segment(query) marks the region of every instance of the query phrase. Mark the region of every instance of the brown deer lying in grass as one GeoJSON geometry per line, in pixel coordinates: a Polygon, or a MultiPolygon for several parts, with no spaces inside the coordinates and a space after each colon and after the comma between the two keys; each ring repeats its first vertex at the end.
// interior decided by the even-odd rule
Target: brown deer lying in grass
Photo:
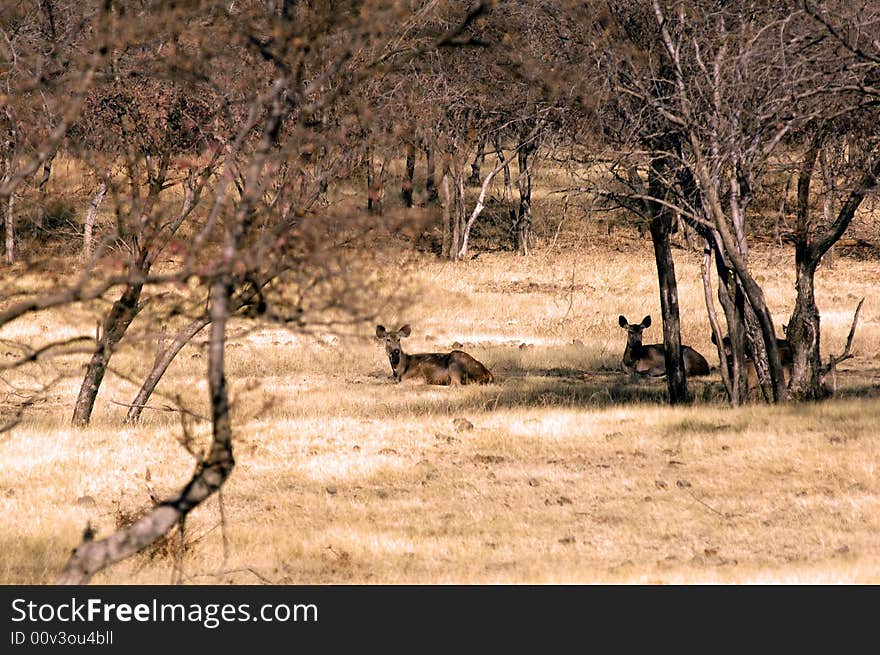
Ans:
{"type": "Polygon", "coordinates": [[[399,382],[412,381],[423,381],[428,384],[437,385],[453,385],[473,383],[486,384],[493,382],[493,375],[483,364],[468,354],[460,350],[454,350],[448,353],[431,353],[407,354],[402,349],[400,339],[411,335],[411,327],[407,324],[396,331],[389,331],[382,325],[376,326],[376,337],[384,342],[392,369],[395,381],[399,382]]]}
{"type": "MultiPolygon", "coordinates": [[[[651,315],[645,316],[641,324],[630,324],[623,315],[619,315],[619,326],[627,331],[627,342],[622,361],[622,367],[625,372],[649,376],[662,376],[666,374],[665,365],[665,347],[661,344],[642,345],[642,332],[651,325],[651,315]]],[[[686,375],[690,376],[709,375],[710,369],[707,360],[699,353],[691,347],[682,345],[682,355],[686,375]]]]}

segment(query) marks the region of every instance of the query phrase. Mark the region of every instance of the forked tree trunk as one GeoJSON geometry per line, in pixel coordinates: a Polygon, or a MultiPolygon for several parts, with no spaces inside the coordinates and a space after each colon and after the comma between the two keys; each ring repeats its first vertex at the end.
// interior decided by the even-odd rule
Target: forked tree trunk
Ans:
{"type": "Polygon", "coordinates": [[[97,347],[89,363],[76,402],[72,422],[74,426],[83,426],[89,423],[97,395],[112,354],[139,311],[138,305],[142,289],[142,283],[128,283],[121,296],[113,305],[104,322],[97,347]]]}
{"type": "Polygon", "coordinates": [[[799,399],[811,400],[819,397],[820,387],[819,373],[821,365],[820,342],[820,319],[814,293],[814,275],[819,261],[814,259],[810,242],[810,213],[809,200],[811,184],[816,162],[826,137],[823,131],[817,130],[806,152],[798,178],[797,197],[797,222],[795,231],[796,247],[796,296],[795,307],[788,325],[788,337],[792,346],[792,374],[790,383],[792,395],[799,399]]]}
{"type": "MultiPolygon", "coordinates": [[[[463,259],[466,257],[470,232],[476,220],[484,208],[485,198],[490,184],[495,175],[503,169],[508,171],[509,163],[513,159],[513,154],[507,158],[502,158],[498,165],[491,171],[487,175],[482,182],[480,192],[473,211],[468,219],[463,221],[463,225],[461,239],[461,245],[458,251],[457,259],[463,259]]],[[[464,201],[464,191],[462,185],[462,204],[464,201]]],[[[464,215],[462,211],[462,220],[464,215]]]]}
{"type": "MultiPolygon", "coordinates": [[[[748,371],[746,365],[744,315],[746,307],[746,300],[737,282],[736,273],[728,262],[720,235],[706,225],[695,223],[691,227],[702,236],[704,243],[704,255],[701,268],[706,306],[713,335],[715,339],[722,379],[730,402],[734,406],[742,404],[748,396],[748,371]],[[716,315],[712,298],[710,266],[713,255],[718,278],[717,295],[723,311],[727,328],[726,336],[716,315]],[[724,345],[725,335],[728,340],[729,348],[724,345]]],[[[695,207],[703,209],[703,197],[690,170],[686,168],[679,168],[676,175],[688,201],[695,207]]]]}
{"type": "MultiPolygon", "coordinates": [[[[131,404],[126,419],[126,423],[134,423],[138,421],[149,399],[170,365],[184,346],[188,343],[205,327],[211,322],[211,313],[206,313],[183,327],[164,351],[160,352],[155,361],[152,369],[145,380],[135,399],[131,404]]],[[[229,300],[229,314],[231,315],[244,307],[249,306],[260,298],[260,290],[255,287],[249,287],[229,300]]]]}
{"type": "MultiPolygon", "coordinates": [[[[724,258],[734,272],[756,320],[758,331],[753,336],[757,339],[751,351],[760,377],[762,365],[769,371],[770,402],[782,402],[787,398],[787,394],[773,320],[766,303],[762,289],[749,272],[747,261],[747,251],[742,250],[746,244],[744,231],[738,220],[742,215],[737,206],[731,222],[722,208],[722,202],[718,180],[713,178],[705,162],[699,157],[694,163],[694,174],[698,181],[704,209],[713,222],[719,249],[723,248],[724,258]],[[766,355],[762,361],[761,353],[766,351],[766,355]]],[[[748,308],[745,318],[748,322],[748,308]]],[[[736,194],[731,192],[731,199],[736,194]]]]}
{"type": "MultiPolygon", "coordinates": [[[[741,288],[737,283],[736,272],[728,262],[721,236],[706,225],[694,223],[691,227],[704,238],[704,255],[701,269],[704,287],[705,301],[716,346],[722,378],[730,403],[735,406],[742,404],[748,396],[748,372],[746,364],[744,316],[747,304],[741,288]],[[711,293],[710,265],[713,255],[718,278],[717,295],[724,314],[727,331],[725,335],[715,311],[711,293]],[[726,335],[728,340],[730,353],[723,343],[726,335]]],[[[704,208],[703,197],[690,170],[686,168],[679,168],[676,175],[688,201],[695,207],[704,208]]]]}
{"type": "MultiPolygon", "coordinates": [[[[97,395],[112,354],[141,308],[139,302],[142,286],[141,282],[133,282],[128,284],[121,297],[113,306],[105,321],[97,348],[87,368],[85,377],[79,393],[72,421],[73,425],[85,425],[89,422],[97,395]]],[[[202,187],[197,183],[194,172],[190,171],[184,184],[184,199],[180,212],[168,223],[164,226],[164,234],[154,235],[150,250],[143,250],[132,265],[141,279],[146,278],[156,260],[164,248],[196,205],[202,187]]],[[[154,202],[161,188],[161,183],[152,184],[150,201],[154,202]]]]}
{"type": "Polygon", "coordinates": [[[118,530],[103,540],[93,541],[91,531],[87,530],[82,543],[74,550],[58,579],[59,584],[87,584],[95,573],[140,551],[165,535],[193,509],[220,489],[234,468],[228,394],[224,364],[226,329],[228,306],[232,285],[227,275],[213,283],[211,290],[211,314],[212,326],[209,351],[208,376],[212,423],[212,440],[207,457],[199,463],[193,476],[182,490],[173,498],[159,504],[131,525],[118,530]]]}
{"type": "Polygon", "coordinates": [[[788,324],[788,337],[792,347],[793,360],[790,387],[792,397],[805,400],[815,400],[825,395],[822,386],[822,368],[820,346],[820,316],[814,293],[814,276],[821,259],[842,236],[867,193],[876,186],[880,175],[880,156],[873,160],[838,211],[834,220],[816,235],[810,230],[809,209],[809,190],[815,162],[823,139],[819,134],[808,150],[798,182],[798,223],[796,233],[796,284],[797,294],[795,308],[788,324]]]}

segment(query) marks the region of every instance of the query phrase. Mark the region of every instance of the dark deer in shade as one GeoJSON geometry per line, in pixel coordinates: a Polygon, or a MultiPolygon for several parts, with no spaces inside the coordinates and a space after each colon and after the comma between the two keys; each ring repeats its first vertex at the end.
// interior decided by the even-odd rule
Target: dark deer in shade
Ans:
{"type": "Polygon", "coordinates": [[[376,325],[376,337],[384,342],[391,366],[395,381],[399,382],[410,381],[423,381],[428,384],[437,385],[453,385],[474,383],[485,384],[493,382],[493,375],[483,364],[462,350],[454,350],[448,353],[432,353],[406,354],[400,345],[400,339],[411,335],[411,327],[407,324],[396,331],[390,331],[381,325],[376,325]]]}
{"type": "MultiPolygon", "coordinates": [[[[650,315],[644,317],[643,321],[638,324],[630,324],[623,315],[619,315],[619,326],[627,331],[627,342],[622,361],[622,367],[625,372],[649,376],[662,376],[666,374],[665,361],[665,347],[661,344],[642,345],[642,332],[652,324],[650,315]]],[[[699,353],[691,347],[682,345],[682,354],[686,376],[709,375],[710,369],[707,360],[699,353]]]]}
{"type": "MultiPolygon", "coordinates": [[[[787,386],[791,376],[793,360],[793,352],[792,347],[788,339],[777,338],[776,340],[781,362],[783,369],[784,380],[787,386]]],[[[745,360],[747,370],[749,389],[752,390],[759,387],[759,381],[752,354],[747,343],[746,347],[745,360]]],[[[722,338],[722,347],[726,357],[727,361],[728,370],[732,370],[733,360],[731,341],[729,335],[722,338]]],[[[711,338],[712,343],[717,345],[717,341],[713,332],[711,338]]],[[[784,332],[787,326],[783,326],[784,332]]]]}

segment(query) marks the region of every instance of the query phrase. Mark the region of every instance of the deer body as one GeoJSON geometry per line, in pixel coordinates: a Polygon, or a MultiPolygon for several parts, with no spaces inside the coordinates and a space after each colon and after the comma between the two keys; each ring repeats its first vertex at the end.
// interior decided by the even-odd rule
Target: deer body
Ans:
{"type": "Polygon", "coordinates": [[[483,364],[464,351],[454,350],[448,353],[433,353],[405,354],[400,344],[400,338],[409,336],[412,330],[408,324],[395,331],[388,331],[381,324],[376,327],[376,336],[384,341],[394,377],[396,382],[421,381],[433,385],[462,385],[472,383],[487,384],[493,382],[493,375],[483,364]]]}
{"type": "MultiPolygon", "coordinates": [[[[776,338],[777,346],[780,355],[780,359],[783,369],[783,374],[786,386],[790,380],[793,362],[793,351],[790,342],[786,339],[776,338]]],[[[749,390],[759,388],[759,380],[751,352],[746,345],[745,361],[748,379],[749,390]]],[[[732,370],[732,363],[733,359],[731,343],[729,336],[725,336],[722,340],[722,346],[726,357],[729,370],[732,370]]],[[[713,344],[718,344],[713,332],[711,339],[713,344]]]]}
{"type": "MultiPolygon", "coordinates": [[[[642,331],[651,325],[651,316],[646,316],[640,324],[630,324],[622,314],[619,318],[620,327],[627,330],[627,342],[621,365],[625,372],[649,376],[662,376],[666,374],[665,353],[665,347],[661,344],[642,345],[642,331]]],[[[709,375],[710,369],[707,360],[698,352],[689,346],[682,345],[682,357],[686,375],[692,376],[709,375]]]]}

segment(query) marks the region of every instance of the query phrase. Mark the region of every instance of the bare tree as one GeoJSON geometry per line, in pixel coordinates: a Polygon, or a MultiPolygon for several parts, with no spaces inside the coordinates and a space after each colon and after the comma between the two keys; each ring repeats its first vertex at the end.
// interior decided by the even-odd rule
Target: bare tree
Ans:
{"type": "MultiPolygon", "coordinates": [[[[767,398],[776,403],[788,397],[773,318],[760,285],[749,269],[748,223],[756,194],[774,156],[798,147],[794,136],[809,134],[849,103],[842,95],[846,87],[858,84],[851,77],[863,73],[829,51],[814,22],[795,1],[785,6],[759,8],[739,3],[693,3],[686,9],[682,3],[653,0],[650,7],[610,3],[609,38],[595,42],[599,62],[612,63],[612,84],[625,100],[615,102],[631,120],[639,120],[648,151],[665,165],[638,168],[656,181],[656,192],[639,193],[635,196],[660,202],[699,230],[715,258],[720,298],[730,337],[733,370],[727,370],[727,357],[720,357],[727,388],[733,402],[741,402],[746,389],[745,358],[753,359],[767,398]],[[611,39],[625,37],[615,45],[611,39]]],[[[848,221],[836,221],[828,241],[806,259],[815,261],[840,236],[848,221]]],[[[720,332],[711,303],[711,293],[706,295],[713,331],[720,332]]],[[[641,173],[629,176],[631,188],[637,188],[641,173]]],[[[871,186],[869,165],[860,185],[871,186]]],[[[802,341],[805,333],[796,329],[792,341],[802,341]]],[[[805,267],[798,276],[812,278],[805,267]]],[[[709,282],[708,267],[703,276],[709,282]]]]}
{"type": "Polygon", "coordinates": [[[5,66],[0,78],[4,94],[4,137],[1,144],[4,166],[0,180],[0,201],[7,200],[42,167],[48,165],[55,156],[72,123],[79,115],[83,103],[94,81],[96,73],[106,61],[109,43],[117,37],[111,19],[112,3],[105,1],[89,3],[85,6],[73,4],[49,11],[45,4],[17,1],[4,8],[0,26],[0,53],[9,66],[5,66]]]}
{"type": "MultiPolygon", "coordinates": [[[[190,242],[176,279],[198,278],[200,288],[207,290],[209,311],[180,334],[180,342],[203,327],[200,323],[210,324],[208,375],[213,432],[211,446],[184,489],[172,499],[159,504],[138,521],[99,541],[88,531],[62,573],[61,582],[86,582],[98,571],[147,546],[185,518],[186,514],[220,488],[235,466],[232,451],[233,434],[224,366],[227,323],[241,310],[247,317],[267,319],[301,330],[322,319],[335,326],[347,320],[360,321],[375,310],[375,295],[363,285],[366,277],[338,245],[361,232],[355,219],[365,218],[362,213],[336,215],[315,205],[324,176],[333,175],[320,164],[303,159],[303,154],[321,146],[328,152],[348,153],[358,121],[309,121],[318,111],[345,112],[347,98],[372,71],[376,60],[352,63],[352,52],[372,45],[377,31],[361,24],[359,12],[340,11],[336,6],[293,6],[279,13],[255,7],[248,14],[236,13],[236,26],[269,64],[272,82],[249,98],[247,115],[230,144],[211,194],[208,214],[190,242]],[[304,65],[304,54],[315,55],[309,66],[304,65]],[[340,235],[336,242],[326,237],[333,233],[340,235]],[[290,310],[290,299],[299,297],[290,310]]],[[[340,166],[353,159],[345,155],[336,159],[340,166]]],[[[377,26],[391,24],[377,16],[377,26]]],[[[409,52],[409,58],[421,56],[421,52],[409,52]]],[[[145,285],[154,280],[146,275],[145,285]]]]}
{"type": "MultiPolygon", "coordinates": [[[[205,190],[213,183],[213,177],[224,152],[219,146],[228,135],[230,114],[215,82],[225,68],[209,68],[207,48],[216,47],[209,38],[201,51],[178,43],[184,26],[173,21],[176,9],[170,8],[165,12],[152,12],[148,20],[124,24],[109,55],[108,75],[88,93],[81,116],[69,132],[68,147],[85,161],[92,161],[100,186],[87,214],[83,247],[91,266],[107,255],[102,249],[92,255],[92,239],[98,208],[109,189],[116,221],[110,238],[116,253],[121,253],[129,278],[103,319],[94,352],[86,369],[72,417],[73,425],[88,424],[111,357],[144,305],[142,298],[144,282],[159,257],[198,206],[205,190]],[[186,57],[190,75],[175,80],[170,73],[181,66],[186,57]],[[181,199],[168,197],[179,188],[181,199]]],[[[216,34],[223,30],[217,27],[205,30],[216,34]]]]}
{"type": "MultiPolygon", "coordinates": [[[[864,7],[857,10],[845,3],[832,2],[803,4],[818,34],[830,37],[811,53],[815,68],[822,71],[821,83],[812,85],[822,100],[813,119],[803,129],[789,151],[798,172],[796,218],[794,233],[797,294],[787,333],[794,349],[790,391],[795,398],[810,400],[820,398],[830,392],[822,382],[837,363],[832,357],[827,366],[823,364],[820,348],[820,313],[815,299],[814,286],[815,273],[823,258],[844,234],[866,196],[876,190],[880,176],[880,144],[876,132],[880,94],[880,52],[870,34],[880,19],[880,13],[875,7],[864,7]]],[[[845,352],[850,350],[852,332],[845,352]]]]}

